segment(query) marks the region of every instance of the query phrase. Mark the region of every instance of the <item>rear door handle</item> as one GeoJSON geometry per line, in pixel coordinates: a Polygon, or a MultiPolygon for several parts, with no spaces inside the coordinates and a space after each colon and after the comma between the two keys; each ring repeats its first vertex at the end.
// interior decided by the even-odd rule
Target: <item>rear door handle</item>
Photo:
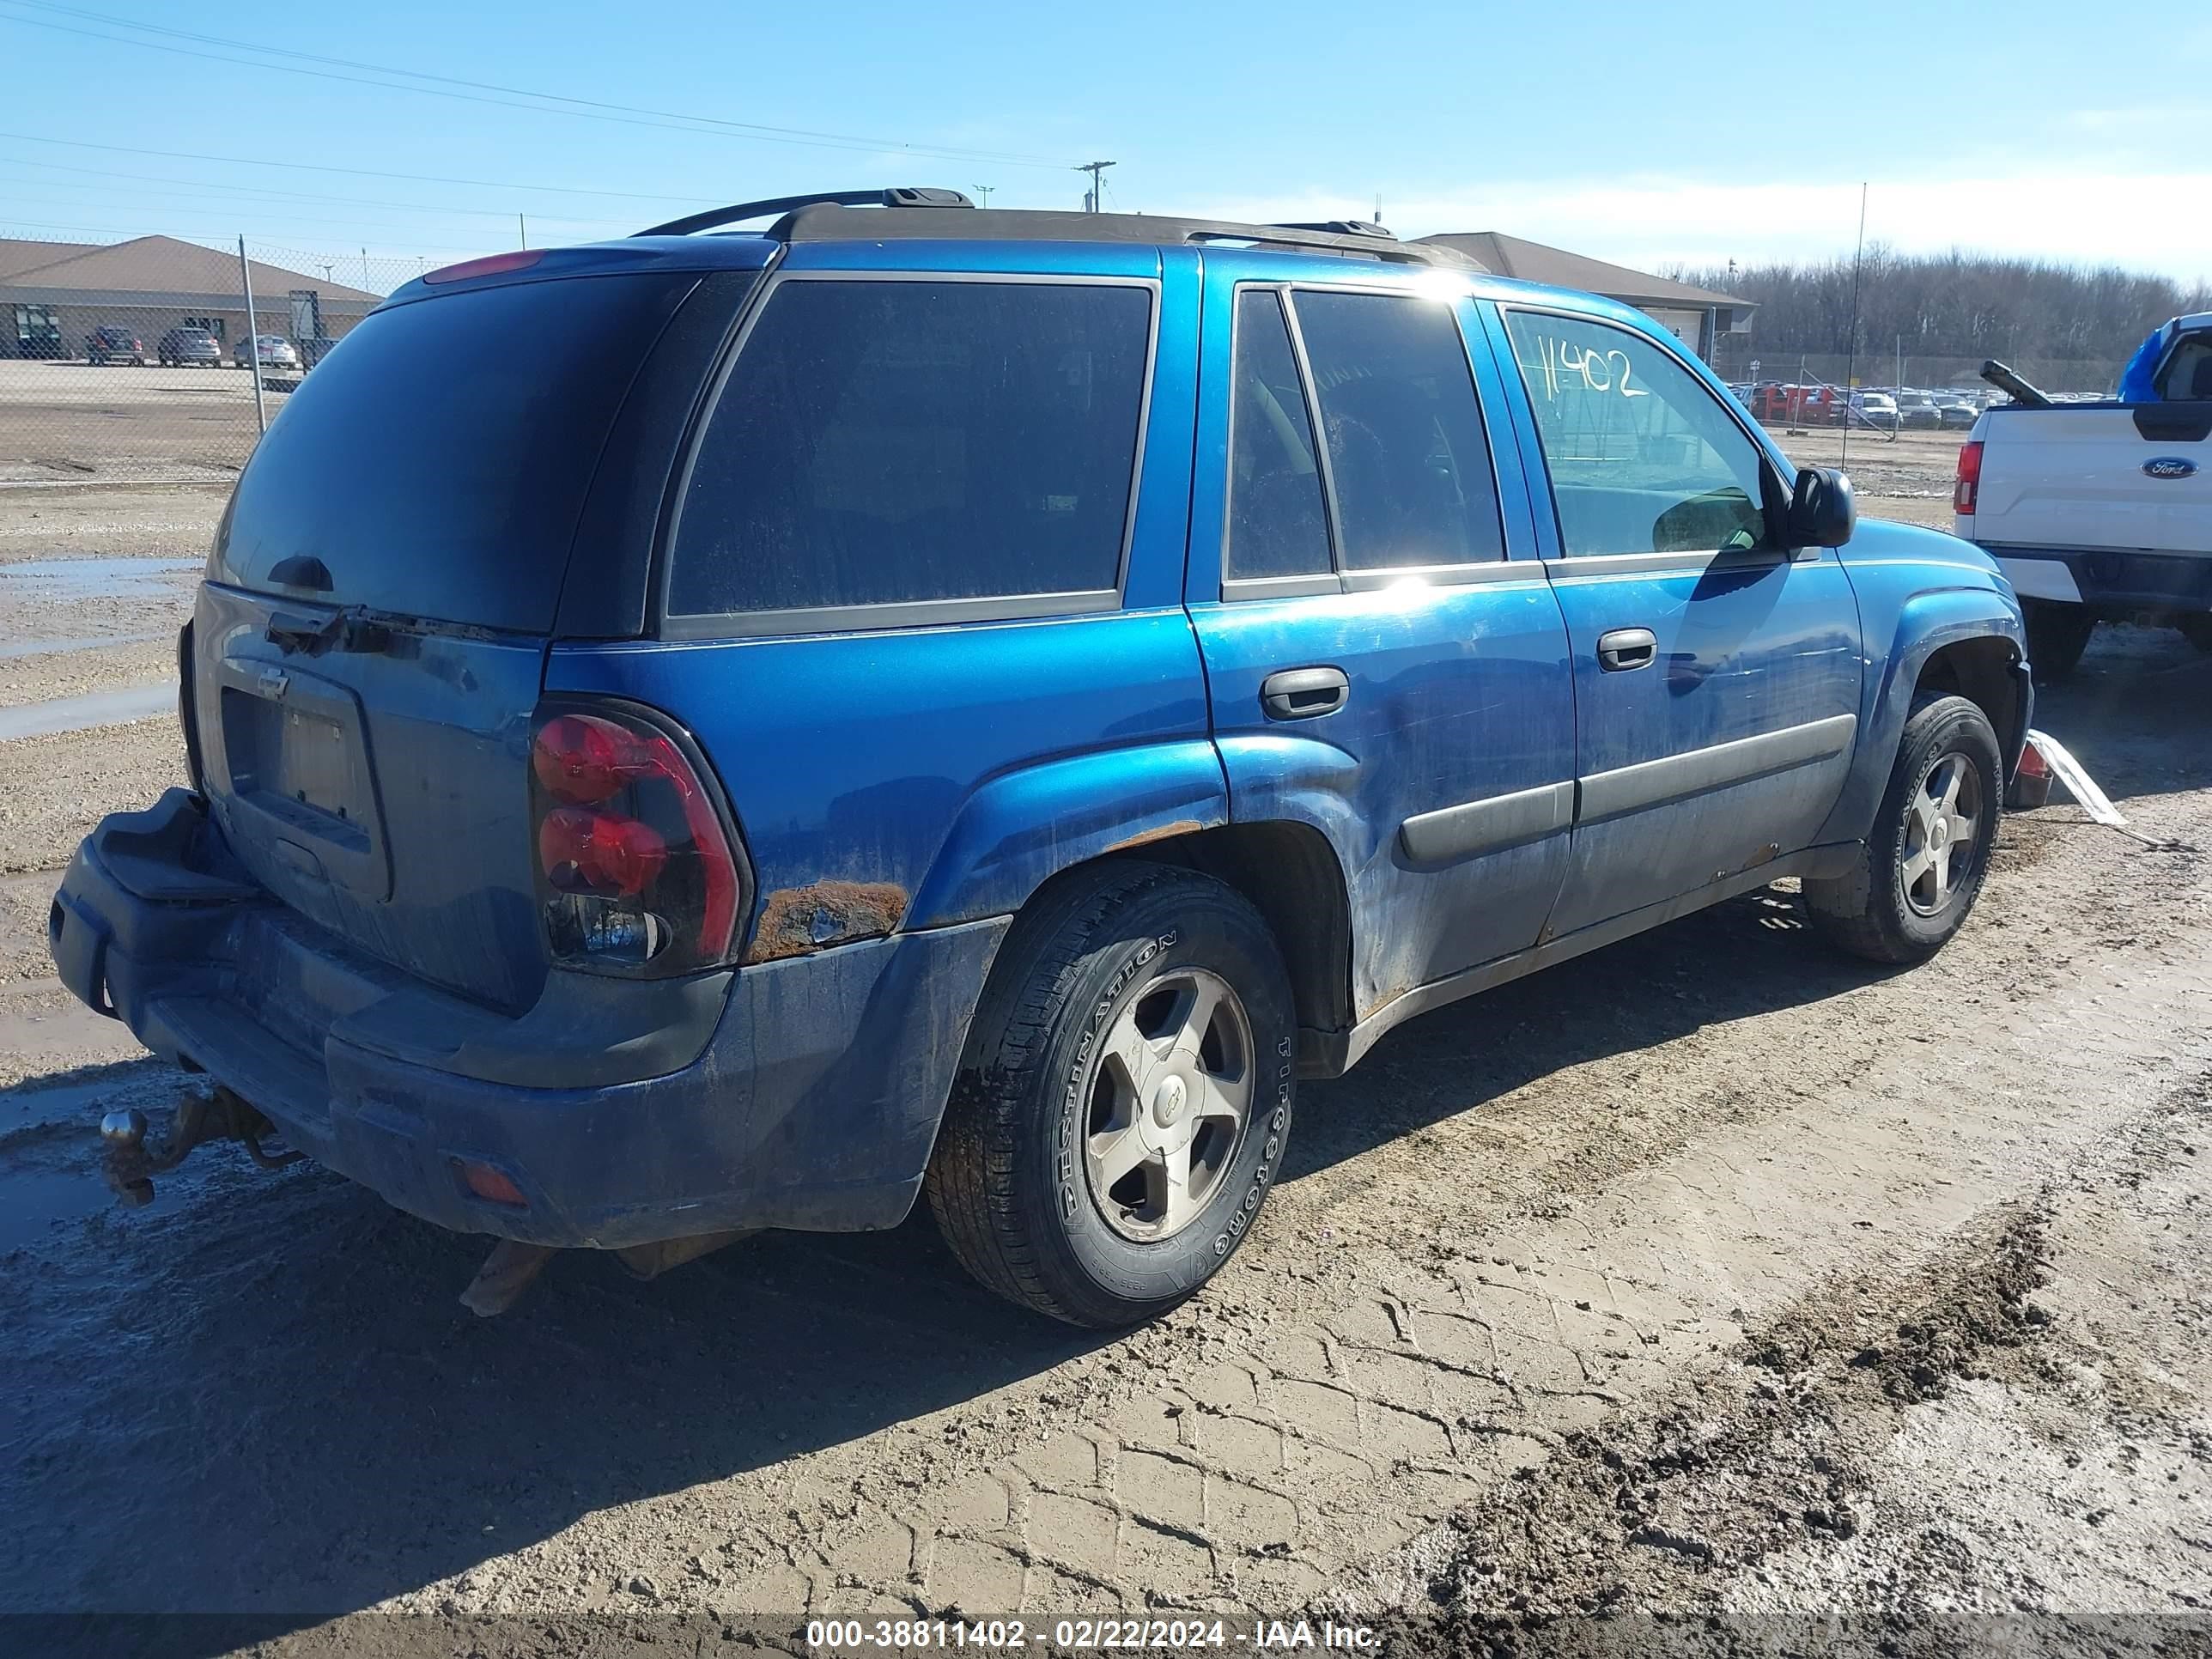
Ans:
{"type": "Polygon", "coordinates": [[[1262,682],[1260,690],[1262,708],[1270,719],[1283,720],[1308,719],[1335,712],[1344,706],[1348,697],[1348,679],[1342,671],[1328,665],[1275,672],[1262,682]]]}
{"type": "Polygon", "coordinates": [[[1611,630],[1600,636],[1595,649],[1601,668],[1607,672],[1623,672],[1649,667],[1656,659],[1656,636],[1650,629],[1638,627],[1611,630]]]}

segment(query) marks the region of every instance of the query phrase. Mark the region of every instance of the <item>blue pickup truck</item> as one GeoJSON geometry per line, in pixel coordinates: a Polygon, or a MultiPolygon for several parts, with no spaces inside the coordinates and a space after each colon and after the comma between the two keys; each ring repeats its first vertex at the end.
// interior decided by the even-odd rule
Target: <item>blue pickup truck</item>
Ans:
{"type": "Polygon", "coordinates": [[[1196,1291],[1245,1238],[1284,1158],[1298,1081],[1341,1074],[1401,1020],[1782,878],[1800,878],[1812,921],[1844,949],[1899,963],[1937,950],[1972,908],[2031,713],[2020,607],[1989,557],[1939,532],[1855,520],[1847,479],[1790,465],[1710,374],[1641,313],[1597,298],[1493,278],[1457,253],[1353,223],[1293,227],[975,209],[954,191],[899,191],[741,205],[606,245],[507,254],[434,272],[394,293],[307,380],[249,463],[222,520],[180,653],[191,787],[97,826],[51,910],[52,950],[72,990],[213,1087],[170,1140],[270,1135],[431,1222],[536,1247],[592,1246],[659,1261],[749,1229],[888,1229],[926,1195],[955,1255],[993,1290],[1064,1320],[1109,1328],[1152,1316],[1196,1291]]]}

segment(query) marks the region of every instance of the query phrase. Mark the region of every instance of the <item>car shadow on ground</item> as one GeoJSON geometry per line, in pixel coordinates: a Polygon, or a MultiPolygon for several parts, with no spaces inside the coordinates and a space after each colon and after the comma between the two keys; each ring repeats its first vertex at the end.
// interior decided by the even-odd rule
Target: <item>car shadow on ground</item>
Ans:
{"type": "Polygon", "coordinates": [[[1385,1036],[1360,1066],[1340,1079],[1302,1088],[1297,1127],[1285,1157],[1283,1181],[1294,1182],[1442,1120],[1481,1108],[1545,1077],[1612,1055],[1650,1048],[1705,1027],[1827,1000],[1899,971],[1838,954],[1814,937],[1795,895],[1772,888],[1758,890],[1656,929],[1415,1018],[1385,1036]]]}
{"type": "Polygon", "coordinates": [[[2172,629],[2106,623],[2098,627],[2076,672],[2058,684],[2038,688],[2034,724],[2067,746],[2115,802],[2142,795],[2191,790],[2212,785],[2212,657],[2197,650],[2172,629]]]}

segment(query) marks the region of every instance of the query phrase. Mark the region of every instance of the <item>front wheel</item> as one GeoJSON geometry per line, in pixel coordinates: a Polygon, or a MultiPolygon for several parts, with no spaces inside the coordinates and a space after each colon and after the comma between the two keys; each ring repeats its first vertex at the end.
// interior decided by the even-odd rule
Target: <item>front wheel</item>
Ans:
{"type": "Polygon", "coordinates": [[[954,1255],[987,1287],[1015,1302],[1080,1326],[1115,1329],[1155,1317],[1190,1296],[1218,1271],[1248,1235],[1277,1171],[1287,1138],[1295,1090],[1295,1015],[1289,982],[1270,929],[1243,896],[1214,878],[1159,864],[1105,864],[1067,877],[1021,914],[1001,949],[977,1014],[925,1184],[939,1229],[954,1255]]]}
{"type": "Polygon", "coordinates": [[[1917,963],[1933,955],[1956,933],[1971,911],[1987,871],[2001,811],[2002,766],[1996,735],[1981,708],[1962,696],[1942,695],[1918,702],[1908,719],[1881,804],[1855,868],[1841,877],[1804,881],[1803,894],[1813,923],[1832,943],[1853,955],[1889,963],[1917,963]]]}

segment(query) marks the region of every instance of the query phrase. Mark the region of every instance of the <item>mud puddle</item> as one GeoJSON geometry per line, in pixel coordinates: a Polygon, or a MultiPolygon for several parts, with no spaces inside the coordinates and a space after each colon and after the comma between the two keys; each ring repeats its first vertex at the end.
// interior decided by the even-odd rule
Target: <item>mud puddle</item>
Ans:
{"type": "Polygon", "coordinates": [[[0,565],[0,596],[64,601],[152,596],[173,586],[182,574],[203,570],[205,562],[202,558],[94,556],[90,557],[33,560],[0,565]]]}
{"type": "Polygon", "coordinates": [[[103,726],[125,724],[169,713],[176,708],[177,687],[167,682],[46,701],[0,710],[0,740],[80,731],[103,726]]]}
{"type": "MultiPolygon", "coordinates": [[[[14,1095],[12,1103],[35,1112],[38,1122],[0,1134],[0,1261],[17,1251],[52,1243],[54,1235],[117,1204],[100,1175],[97,1120],[114,1102],[118,1092],[112,1078],[41,1090],[30,1096],[14,1095]]],[[[131,1210],[133,1215],[164,1214],[180,1206],[182,1188],[174,1178],[156,1182],[154,1203],[131,1210]]]]}
{"type": "Polygon", "coordinates": [[[3,660],[141,644],[161,636],[152,633],[131,633],[127,634],[65,637],[40,637],[0,641],[0,660],[3,660]]]}

